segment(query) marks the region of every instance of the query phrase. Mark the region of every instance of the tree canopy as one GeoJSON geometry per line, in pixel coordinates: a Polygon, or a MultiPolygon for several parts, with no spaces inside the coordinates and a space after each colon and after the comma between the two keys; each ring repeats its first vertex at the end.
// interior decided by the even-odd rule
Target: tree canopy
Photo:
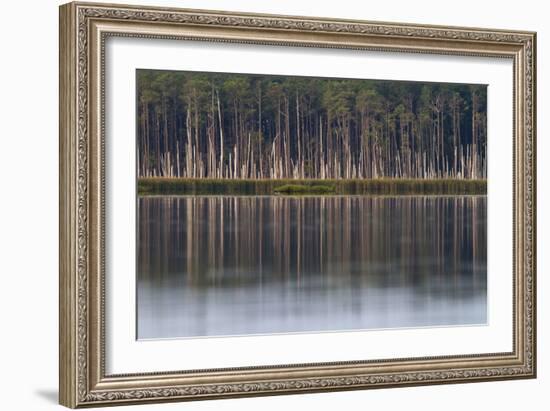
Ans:
{"type": "Polygon", "coordinates": [[[169,177],[243,179],[282,178],[317,178],[322,179],[391,177],[396,178],[455,178],[486,179],[487,109],[487,86],[479,85],[259,75],[149,70],[137,70],[137,119],[138,173],[140,177],[162,176],[169,177]]]}

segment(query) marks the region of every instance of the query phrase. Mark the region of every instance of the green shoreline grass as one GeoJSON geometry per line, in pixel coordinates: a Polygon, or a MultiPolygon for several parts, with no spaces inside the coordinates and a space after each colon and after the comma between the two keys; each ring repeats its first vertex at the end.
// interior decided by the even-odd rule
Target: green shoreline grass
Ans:
{"type": "Polygon", "coordinates": [[[275,187],[272,191],[276,194],[296,195],[313,194],[335,194],[336,190],[334,186],[326,184],[317,183],[311,185],[287,184],[280,186],[275,187]]]}
{"type": "Polygon", "coordinates": [[[334,195],[355,195],[366,194],[389,195],[413,195],[417,194],[434,195],[455,195],[459,194],[472,195],[487,194],[487,180],[441,179],[345,179],[331,180],[309,179],[267,179],[263,180],[243,179],[199,179],[177,178],[139,178],[137,190],[139,196],[152,195],[248,195],[270,195],[274,194],[297,195],[311,194],[334,195]]]}

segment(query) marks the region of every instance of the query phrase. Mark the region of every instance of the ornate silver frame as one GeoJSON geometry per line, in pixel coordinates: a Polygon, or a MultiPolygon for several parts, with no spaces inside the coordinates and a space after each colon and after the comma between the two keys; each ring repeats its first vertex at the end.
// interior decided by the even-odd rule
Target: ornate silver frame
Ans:
{"type": "Polygon", "coordinates": [[[536,33],[530,32],[416,25],[178,9],[156,8],[84,3],[70,3],[60,7],[60,403],[70,408],[135,403],[356,389],[525,378],[536,377],[535,241],[536,215],[535,153],[536,33]],[[103,143],[104,49],[105,39],[110,36],[125,36],[149,38],[192,39],[221,42],[399,51],[407,53],[427,53],[500,57],[514,60],[514,118],[514,348],[512,352],[475,355],[257,367],[132,375],[106,375],[104,364],[104,195],[103,143]]]}

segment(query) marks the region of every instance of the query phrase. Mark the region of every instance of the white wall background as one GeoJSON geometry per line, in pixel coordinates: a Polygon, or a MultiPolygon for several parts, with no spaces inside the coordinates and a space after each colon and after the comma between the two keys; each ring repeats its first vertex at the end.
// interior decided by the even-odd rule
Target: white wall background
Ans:
{"type": "MultiPolygon", "coordinates": [[[[0,325],[0,408],[6,410],[47,410],[62,409],[57,404],[58,299],[57,284],[58,255],[57,210],[58,180],[57,128],[58,122],[58,0],[33,0],[6,2],[2,5],[0,83],[0,325]]],[[[543,159],[550,150],[548,112],[550,108],[550,89],[547,74],[550,69],[550,28],[545,3],[537,0],[485,2],[470,0],[455,2],[404,0],[361,2],[350,0],[327,1],[301,0],[225,0],[145,1],[127,0],[132,3],[183,7],[403,22],[534,30],[538,32],[538,159],[538,202],[539,378],[534,380],[469,384],[255,398],[126,407],[133,410],[214,410],[347,409],[393,409],[454,410],[486,408],[504,410],[522,409],[547,410],[550,385],[550,349],[548,344],[550,313],[550,281],[546,275],[550,269],[546,230],[550,229],[550,190],[544,186],[550,175],[550,164],[543,159]]]]}

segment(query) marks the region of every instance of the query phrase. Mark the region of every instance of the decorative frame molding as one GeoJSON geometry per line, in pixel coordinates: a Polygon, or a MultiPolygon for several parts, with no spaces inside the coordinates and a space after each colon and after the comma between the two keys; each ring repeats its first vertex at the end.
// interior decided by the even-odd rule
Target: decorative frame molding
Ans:
{"type": "Polygon", "coordinates": [[[196,399],[449,383],[536,377],[536,213],[535,209],[536,197],[536,126],[536,33],[528,32],[322,19],[314,18],[83,3],[70,3],[60,7],[60,363],[60,403],[71,408],[159,401],[196,399]],[[514,347],[514,352],[477,355],[311,364],[132,375],[106,375],[104,364],[104,134],[104,43],[108,36],[183,39],[277,45],[361,49],[421,53],[487,56],[512,59],[514,63],[514,347]]]}

